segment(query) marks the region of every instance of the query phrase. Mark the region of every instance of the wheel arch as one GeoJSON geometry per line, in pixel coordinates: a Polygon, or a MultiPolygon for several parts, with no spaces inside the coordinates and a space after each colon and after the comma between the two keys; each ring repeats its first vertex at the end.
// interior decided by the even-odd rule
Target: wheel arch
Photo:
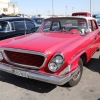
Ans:
{"type": "Polygon", "coordinates": [[[82,55],[80,55],[81,60],[82,59],[84,65],[87,61],[87,55],[85,51],[82,55]]]}

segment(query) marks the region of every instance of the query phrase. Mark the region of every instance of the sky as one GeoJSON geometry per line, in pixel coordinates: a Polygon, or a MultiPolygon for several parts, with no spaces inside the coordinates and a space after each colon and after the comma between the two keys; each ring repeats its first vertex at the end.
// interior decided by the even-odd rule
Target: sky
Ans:
{"type": "MultiPolygon", "coordinates": [[[[53,1],[53,7],[55,16],[56,15],[64,15],[68,14],[66,15],[71,15],[73,11],[74,12],[85,11],[90,12],[90,0],[11,0],[9,1],[13,2],[17,2],[19,7],[19,11],[20,13],[29,14],[35,15],[36,14],[46,15],[50,14],[51,16],[52,12],[52,1],[53,1]]],[[[92,13],[100,13],[100,0],[91,0],[92,2],[92,13]]]]}

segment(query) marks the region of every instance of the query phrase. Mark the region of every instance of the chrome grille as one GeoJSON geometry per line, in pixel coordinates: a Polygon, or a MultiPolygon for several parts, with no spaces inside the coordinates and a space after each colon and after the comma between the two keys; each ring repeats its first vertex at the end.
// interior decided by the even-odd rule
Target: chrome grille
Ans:
{"type": "Polygon", "coordinates": [[[43,65],[45,61],[45,55],[43,53],[32,51],[27,50],[13,49],[10,48],[8,49],[9,48],[3,50],[4,59],[5,57],[6,61],[14,65],[25,67],[38,69],[43,66],[43,65]]]}

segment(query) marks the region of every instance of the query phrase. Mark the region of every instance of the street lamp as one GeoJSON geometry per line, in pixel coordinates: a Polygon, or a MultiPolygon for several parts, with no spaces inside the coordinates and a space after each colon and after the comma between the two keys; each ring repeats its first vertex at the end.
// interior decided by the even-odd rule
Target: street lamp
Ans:
{"type": "Polygon", "coordinates": [[[50,11],[48,9],[48,15],[50,15],[50,11]]]}
{"type": "Polygon", "coordinates": [[[66,8],[66,17],[67,15],[67,6],[65,6],[66,8]]]}
{"type": "Polygon", "coordinates": [[[90,1],[90,17],[91,15],[91,0],[90,1]]]}
{"type": "Polygon", "coordinates": [[[52,15],[54,15],[54,11],[53,4],[53,0],[52,1],[52,15]]]}
{"type": "Polygon", "coordinates": [[[72,6],[72,14],[73,12],[74,6],[73,8],[72,6]]]}
{"type": "Polygon", "coordinates": [[[37,17],[38,15],[38,10],[36,10],[37,12],[37,17]]]}

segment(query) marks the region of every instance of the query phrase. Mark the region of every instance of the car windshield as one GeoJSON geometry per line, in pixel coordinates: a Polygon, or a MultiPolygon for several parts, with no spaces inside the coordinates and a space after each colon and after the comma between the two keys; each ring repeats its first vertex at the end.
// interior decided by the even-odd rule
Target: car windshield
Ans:
{"type": "Polygon", "coordinates": [[[10,27],[8,23],[3,21],[0,21],[0,32],[3,32],[10,31],[10,27]]]}
{"type": "Polygon", "coordinates": [[[68,18],[66,19],[55,19],[47,20],[44,22],[44,26],[42,31],[44,32],[49,31],[58,31],[63,29],[67,31],[70,31],[70,29],[75,28],[75,29],[79,29],[81,31],[87,29],[87,23],[85,19],[79,18],[68,18]]]}
{"type": "Polygon", "coordinates": [[[42,24],[43,20],[44,19],[40,18],[38,19],[34,19],[37,24],[42,24]]]}

